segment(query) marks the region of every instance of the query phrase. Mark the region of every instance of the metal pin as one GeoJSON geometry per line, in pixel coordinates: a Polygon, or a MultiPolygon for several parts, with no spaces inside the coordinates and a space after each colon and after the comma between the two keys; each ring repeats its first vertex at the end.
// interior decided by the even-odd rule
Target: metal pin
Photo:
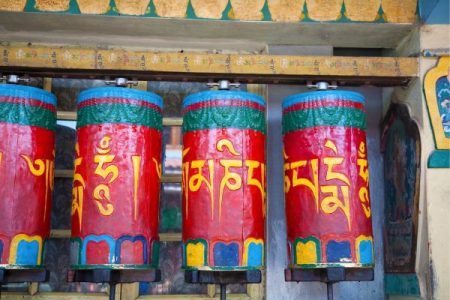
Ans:
{"type": "Polygon", "coordinates": [[[30,81],[30,80],[29,76],[26,75],[22,77],[18,76],[20,75],[11,74],[9,75],[8,75],[0,77],[0,81],[3,82],[5,82],[9,84],[19,84],[20,82],[29,83],[30,81]]]}
{"type": "Polygon", "coordinates": [[[314,88],[318,90],[324,90],[333,89],[337,89],[337,83],[338,82],[334,81],[330,84],[328,82],[322,81],[318,82],[315,84],[313,84],[311,80],[307,82],[307,86],[309,89],[313,89],[314,88]]]}
{"type": "Polygon", "coordinates": [[[327,282],[327,300],[333,300],[333,283],[331,282],[327,282]]]}
{"type": "Polygon", "coordinates": [[[119,77],[112,80],[111,80],[108,78],[105,79],[105,83],[108,85],[114,84],[117,87],[127,87],[136,86],[138,85],[138,81],[136,80],[128,80],[127,78],[121,77],[119,77]]]}
{"type": "Polygon", "coordinates": [[[230,81],[226,80],[220,80],[217,82],[211,82],[207,83],[207,86],[211,89],[215,87],[218,87],[219,90],[230,90],[231,87],[235,88],[239,88],[240,87],[240,83],[236,82],[232,83],[230,81]]]}

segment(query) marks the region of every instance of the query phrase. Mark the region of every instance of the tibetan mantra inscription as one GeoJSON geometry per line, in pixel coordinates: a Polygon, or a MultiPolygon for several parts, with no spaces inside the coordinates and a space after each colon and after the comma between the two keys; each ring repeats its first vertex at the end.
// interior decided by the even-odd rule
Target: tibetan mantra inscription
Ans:
{"type": "Polygon", "coordinates": [[[308,268],[349,267],[373,267],[374,262],[371,212],[369,192],[369,174],[366,138],[365,101],[362,95],[347,91],[316,91],[290,96],[283,101],[284,177],[289,258],[291,267],[308,268]]]}
{"type": "Polygon", "coordinates": [[[158,235],[160,178],[161,178],[162,100],[157,94],[125,88],[107,88],[90,89],[81,93],[78,99],[77,137],[73,191],[72,215],[71,262],[72,269],[103,268],[155,268],[158,264],[159,237],[158,235]]]}
{"type": "Polygon", "coordinates": [[[0,84],[0,182],[1,186],[0,191],[0,268],[38,268],[42,266],[43,251],[45,240],[49,237],[51,204],[53,189],[55,131],[56,123],[56,99],[54,95],[38,88],[8,84],[0,84]]]}
{"type": "Polygon", "coordinates": [[[216,270],[242,270],[263,268],[265,259],[265,206],[266,184],[265,141],[266,137],[265,102],[263,98],[247,92],[222,90],[201,92],[184,98],[183,107],[183,161],[182,168],[183,208],[183,265],[185,269],[216,270]]]}

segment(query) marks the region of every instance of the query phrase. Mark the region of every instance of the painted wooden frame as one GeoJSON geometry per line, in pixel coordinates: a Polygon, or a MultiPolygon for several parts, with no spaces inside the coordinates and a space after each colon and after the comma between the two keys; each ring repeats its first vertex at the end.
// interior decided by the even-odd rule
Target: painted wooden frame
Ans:
{"type": "Polygon", "coordinates": [[[438,105],[438,101],[437,97],[436,88],[437,81],[443,77],[450,76],[450,56],[444,56],[439,59],[437,66],[428,71],[425,76],[424,83],[424,91],[425,95],[434,136],[437,149],[450,149],[450,131],[447,137],[444,130],[438,105]]]}
{"type": "Polygon", "coordinates": [[[436,150],[430,156],[428,160],[428,168],[450,168],[450,78],[450,56],[444,56],[439,58],[437,65],[426,73],[424,80],[424,92],[436,147],[436,150]],[[439,93],[446,93],[446,98],[442,102],[439,93]],[[440,90],[438,91],[439,86],[445,86],[440,90]]]}

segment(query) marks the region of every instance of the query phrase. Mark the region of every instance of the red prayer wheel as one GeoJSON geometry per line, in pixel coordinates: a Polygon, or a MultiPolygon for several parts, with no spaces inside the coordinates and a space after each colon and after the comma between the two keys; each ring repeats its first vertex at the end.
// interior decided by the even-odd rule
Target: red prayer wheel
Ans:
{"type": "Polygon", "coordinates": [[[221,90],[202,92],[186,97],[183,102],[183,162],[182,166],[183,210],[183,265],[184,269],[203,270],[238,270],[259,269],[264,266],[265,222],[265,172],[266,168],[265,157],[266,122],[265,117],[265,102],[263,98],[248,92],[221,90]]]}
{"type": "Polygon", "coordinates": [[[0,268],[38,268],[42,265],[44,244],[49,235],[51,204],[53,188],[55,130],[56,124],[56,99],[54,95],[38,88],[8,84],[0,84],[0,91],[0,244],[0,268]]]}
{"type": "Polygon", "coordinates": [[[103,268],[156,268],[158,264],[159,244],[159,201],[161,170],[162,100],[157,94],[125,88],[107,87],[87,90],[81,93],[78,98],[77,140],[73,189],[71,255],[71,268],[76,269],[103,268]]]}
{"type": "Polygon", "coordinates": [[[284,167],[285,175],[284,179],[287,223],[288,249],[291,267],[308,268],[351,267],[369,268],[374,266],[372,224],[369,191],[369,175],[366,138],[365,101],[361,94],[348,91],[316,91],[290,96],[283,101],[284,167]]]}

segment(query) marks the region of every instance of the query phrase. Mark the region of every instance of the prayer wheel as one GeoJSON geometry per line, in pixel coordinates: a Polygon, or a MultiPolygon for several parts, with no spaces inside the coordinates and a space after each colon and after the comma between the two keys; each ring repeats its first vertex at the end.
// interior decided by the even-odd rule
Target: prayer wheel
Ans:
{"type": "Polygon", "coordinates": [[[239,91],[220,90],[202,92],[186,97],[183,102],[183,161],[182,165],[183,213],[183,265],[186,270],[244,270],[259,269],[264,266],[265,246],[265,172],[266,168],[265,157],[266,124],[265,117],[265,99],[251,93],[239,91]]]}
{"type": "Polygon", "coordinates": [[[304,268],[353,267],[360,268],[373,267],[374,262],[371,212],[369,192],[369,175],[366,136],[365,100],[361,94],[348,91],[315,91],[291,96],[285,99],[283,103],[284,179],[287,225],[288,249],[291,267],[304,268]]]}
{"type": "Polygon", "coordinates": [[[49,235],[51,206],[53,187],[55,131],[56,123],[56,99],[54,95],[38,88],[8,84],[0,84],[0,91],[0,244],[0,268],[38,268],[42,265],[44,244],[49,235]]]}
{"type": "Polygon", "coordinates": [[[158,264],[159,240],[158,232],[159,222],[159,199],[161,171],[162,117],[161,112],[163,104],[159,96],[150,92],[116,87],[103,87],[83,91],[79,96],[77,102],[78,109],[76,155],[74,165],[75,170],[73,186],[71,254],[71,269],[105,268],[110,269],[119,268],[142,269],[156,268],[158,264]]]}

